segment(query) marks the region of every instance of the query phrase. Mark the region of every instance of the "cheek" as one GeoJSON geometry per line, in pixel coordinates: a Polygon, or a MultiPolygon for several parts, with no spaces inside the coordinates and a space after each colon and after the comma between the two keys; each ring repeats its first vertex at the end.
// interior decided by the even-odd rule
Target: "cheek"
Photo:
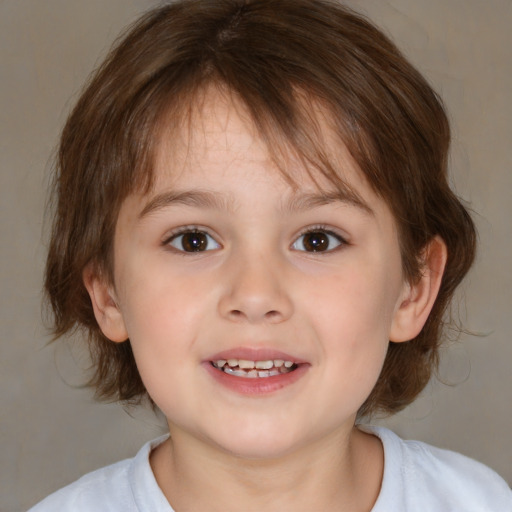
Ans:
{"type": "Polygon", "coordinates": [[[147,374],[151,373],[151,368],[169,361],[180,360],[186,326],[193,325],[193,321],[187,317],[187,310],[181,307],[182,303],[181,297],[177,291],[169,288],[162,277],[147,275],[143,278],[139,279],[124,280],[125,285],[121,297],[121,309],[136,361],[144,381],[147,374]]]}
{"type": "Polygon", "coordinates": [[[181,387],[182,383],[187,381],[187,372],[189,368],[194,335],[192,327],[193,322],[185,317],[183,310],[178,314],[179,301],[165,301],[158,295],[141,294],[140,299],[132,303],[127,311],[127,329],[139,374],[150,396],[160,409],[168,416],[173,411],[181,408],[184,404],[180,403],[181,394],[171,392],[181,387]]]}
{"type": "Polygon", "coordinates": [[[177,334],[189,325],[193,327],[195,318],[204,298],[205,289],[202,283],[179,274],[169,262],[166,254],[162,252],[151,258],[135,258],[124,267],[119,275],[119,281],[123,284],[121,297],[127,328],[131,338],[138,338],[151,334],[155,340],[177,334]]]}
{"type": "Polygon", "coordinates": [[[352,340],[354,344],[375,339],[375,337],[387,339],[400,292],[400,277],[389,278],[384,271],[379,274],[369,269],[354,268],[346,268],[342,274],[320,281],[316,280],[310,287],[313,291],[310,297],[310,303],[314,308],[315,316],[318,320],[317,324],[327,331],[331,330],[347,340],[352,340]]]}
{"type": "Polygon", "coordinates": [[[360,391],[363,401],[374,386],[383,365],[389,342],[389,335],[396,303],[399,292],[400,276],[390,279],[384,271],[378,274],[368,269],[364,271],[353,269],[325,283],[323,287],[318,287],[311,301],[315,306],[314,314],[310,315],[317,339],[323,340],[323,356],[328,359],[331,379],[344,379],[354,382],[360,391]]]}

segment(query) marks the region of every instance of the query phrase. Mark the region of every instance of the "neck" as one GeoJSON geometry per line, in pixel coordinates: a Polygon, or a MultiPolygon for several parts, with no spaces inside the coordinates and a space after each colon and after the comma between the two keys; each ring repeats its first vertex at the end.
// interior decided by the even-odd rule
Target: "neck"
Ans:
{"type": "Polygon", "coordinates": [[[179,429],[171,429],[171,438],[152,453],[151,464],[158,484],[176,512],[191,510],[203,510],[228,512],[243,510],[249,512],[293,510],[297,512],[314,510],[351,511],[370,512],[379,492],[383,470],[383,456],[381,443],[377,438],[353,428],[348,432],[333,434],[327,438],[274,459],[247,459],[235,456],[194,438],[179,429]]]}

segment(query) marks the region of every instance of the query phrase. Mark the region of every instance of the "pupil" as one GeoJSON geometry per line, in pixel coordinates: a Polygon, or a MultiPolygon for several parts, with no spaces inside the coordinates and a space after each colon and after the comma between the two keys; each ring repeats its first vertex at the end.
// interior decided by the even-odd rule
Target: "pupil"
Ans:
{"type": "Polygon", "coordinates": [[[207,242],[206,235],[202,233],[192,233],[184,234],[182,240],[182,245],[184,250],[188,252],[197,252],[202,251],[206,248],[207,242]]]}
{"type": "Polygon", "coordinates": [[[304,239],[304,246],[306,250],[314,252],[327,250],[329,245],[329,241],[328,237],[325,233],[319,232],[313,232],[306,235],[304,239]]]}

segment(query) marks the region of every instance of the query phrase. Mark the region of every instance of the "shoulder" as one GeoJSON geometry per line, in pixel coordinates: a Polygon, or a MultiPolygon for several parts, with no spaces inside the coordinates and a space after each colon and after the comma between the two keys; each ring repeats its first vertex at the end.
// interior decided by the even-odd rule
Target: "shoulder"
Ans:
{"type": "Polygon", "coordinates": [[[84,476],[75,482],[52,494],[30,510],[29,512],[72,511],[81,512],[97,510],[106,511],[122,510],[128,512],[136,509],[130,504],[130,489],[128,473],[132,461],[128,459],[92,472],[84,476]],[[112,505],[117,503],[117,509],[112,505]]]}
{"type": "Polygon", "coordinates": [[[153,475],[149,462],[149,455],[153,447],[160,443],[164,439],[158,439],[143,446],[134,459],[127,459],[87,474],[75,482],[52,494],[29,510],[28,512],[99,512],[137,512],[146,509],[146,505],[151,504],[149,509],[158,512],[173,512],[160,490],[153,475]],[[139,503],[144,503],[144,508],[139,507],[139,503]]]}
{"type": "MultiPolygon", "coordinates": [[[[444,511],[461,510],[468,512],[512,512],[512,491],[503,479],[488,467],[472,459],[454,452],[434,447],[420,441],[404,441],[387,429],[375,427],[365,427],[364,430],[372,433],[380,438],[384,446],[385,466],[381,494],[374,510],[376,512],[382,509],[376,506],[390,499],[396,500],[399,495],[403,510],[444,511]]],[[[393,510],[402,510],[398,507],[393,510]]]]}

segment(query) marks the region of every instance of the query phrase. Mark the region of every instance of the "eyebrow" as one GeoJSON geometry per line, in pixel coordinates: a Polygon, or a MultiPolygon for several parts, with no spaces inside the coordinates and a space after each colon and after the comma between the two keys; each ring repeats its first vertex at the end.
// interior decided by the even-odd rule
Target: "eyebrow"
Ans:
{"type": "Polygon", "coordinates": [[[141,211],[138,218],[140,219],[155,211],[175,204],[179,204],[196,207],[213,209],[226,210],[230,211],[234,209],[234,201],[229,196],[222,194],[218,194],[205,190],[192,190],[188,191],[170,191],[159,194],[150,200],[141,211]]]}
{"type": "MultiPolygon", "coordinates": [[[[138,216],[140,219],[155,211],[177,204],[208,209],[225,210],[231,212],[235,210],[235,202],[233,198],[226,194],[221,194],[199,189],[200,190],[178,191],[169,191],[159,194],[150,200],[144,207],[138,216]]],[[[281,206],[282,211],[292,212],[303,211],[334,203],[343,203],[352,205],[373,216],[374,212],[371,208],[359,195],[352,191],[348,190],[337,190],[332,192],[306,193],[294,196],[290,199],[284,202],[281,206]]]]}
{"type": "Polygon", "coordinates": [[[346,189],[339,189],[331,192],[307,193],[292,197],[286,204],[284,209],[290,211],[302,211],[334,203],[345,203],[356,207],[370,215],[375,215],[373,210],[366,201],[364,201],[356,192],[346,189]]]}

